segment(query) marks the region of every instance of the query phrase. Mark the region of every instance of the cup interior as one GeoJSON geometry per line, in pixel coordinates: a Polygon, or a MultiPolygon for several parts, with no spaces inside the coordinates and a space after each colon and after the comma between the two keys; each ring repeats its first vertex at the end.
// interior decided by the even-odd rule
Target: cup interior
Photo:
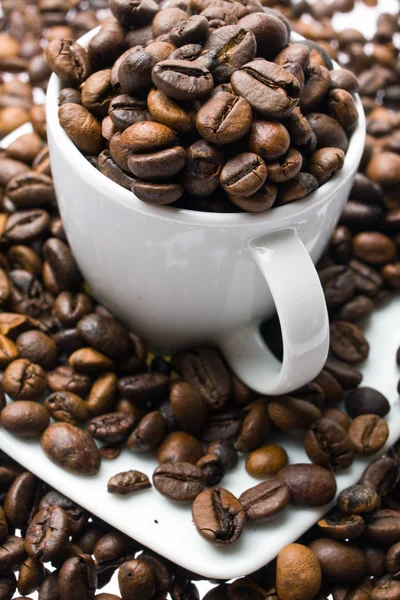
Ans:
{"type": "MultiPolygon", "coordinates": [[[[228,225],[235,226],[254,224],[262,222],[274,222],[287,221],[288,217],[301,215],[306,218],[308,213],[314,212],[345,184],[357,168],[362,156],[365,137],[365,117],[361,101],[358,93],[354,97],[359,116],[358,124],[349,141],[349,145],[345,158],[343,168],[338,172],[326,183],[303,199],[259,213],[225,213],[203,212],[177,208],[170,206],[157,206],[145,203],[138,199],[133,193],[107,178],[90,163],[73,143],[60,125],[58,117],[58,99],[61,88],[61,80],[53,73],[49,81],[46,97],[46,112],[48,132],[52,139],[52,143],[57,144],[61,149],[66,162],[73,171],[100,191],[108,196],[110,201],[125,204],[133,210],[150,215],[157,218],[214,226],[228,225]]],[[[100,26],[81,37],[77,42],[84,47],[88,47],[90,40],[100,31],[100,26]]],[[[301,42],[304,37],[292,31],[290,42],[301,42]]],[[[339,65],[333,61],[334,69],[340,69],[339,65]]]]}

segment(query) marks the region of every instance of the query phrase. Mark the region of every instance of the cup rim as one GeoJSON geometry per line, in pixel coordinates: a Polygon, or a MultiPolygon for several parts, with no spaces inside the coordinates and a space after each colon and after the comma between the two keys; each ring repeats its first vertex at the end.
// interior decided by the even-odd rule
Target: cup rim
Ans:
{"type": "MultiPolygon", "coordinates": [[[[78,173],[81,178],[88,182],[111,201],[122,204],[134,211],[164,220],[221,227],[222,226],[258,226],[264,222],[269,224],[282,222],[294,217],[307,218],[311,213],[315,213],[331,196],[344,186],[357,167],[362,156],[366,132],[365,127],[365,116],[359,95],[355,93],[354,98],[359,117],[358,123],[349,141],[349,145],[345,158],[343,168],[317,190],[300,200],[259,213],[218,213],[177,208],[167,205],[154,205],[141,201],[130,191],[108,178],[94,167],[74,144],[59,123],[58,112],[58,99],[61,88],[61,81],[54,72],[50,78],[46,94],[46,115],[48,135],[51,140],[49,146],[56,145],[62,150],[63,159],[68,163],[70,169],[78,173]]],[[[86,48],[90,41],[100,30],[98,26],[81,37],[77,42],[86,48]]],[[[291,43],[301,41],[304,37],[292,31],[290,38],[291,43]]],[[[340,69],[339,65],[333,60],[334,69],[340,69]]]]}

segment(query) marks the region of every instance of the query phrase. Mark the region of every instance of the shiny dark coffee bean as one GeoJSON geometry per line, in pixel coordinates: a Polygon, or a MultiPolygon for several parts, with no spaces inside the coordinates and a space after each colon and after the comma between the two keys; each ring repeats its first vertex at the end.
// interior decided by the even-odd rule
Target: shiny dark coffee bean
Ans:
{"type": "Polygon", "coordinates": [[[0,571],[2,574],[18,567],[26,555],[24,547],[24,540],[20,537],[9,535],[2,541],[0,548],[0,571]]]}
{"type": "Polygon", "coordinates": [[[204,488],[204,476],[202,470],[198,467],[189,463],[181,462],[175,462],[162,464],[153,472],[153,482],[155,489],[168,498],[180,502],[186,502],[194,499],[204,488]]]}
{"type": "Polygon", "coordinates": [[[258,155],[253,153],[245,152],[228,161],[223,167],[220,174],[220,180],[221,186],[229,195],[247,197],[255,193],[263,184],[267,176],[267,168],[262,158],[258,155]]]}
{"type": "Polygon", "coordinates": [[[239,411],[233,409],[210,415],[205,428],[201,433],[199,437],[205,442],[209,442],[217,440],[221,440],[230,439],[236,436],[241,430],[244,415],[239,411]]]}
{"type": "Polygon", "coordinates": [[[194,350],[178,354],[173,357],[173,366],[182,375],[183,379],[195,387],[199,392],[206,402],[210,410],[217,411],[225,407],[230,398],[231,392],[231,382],[225,366],[215,350],[208,348],[199,348],[194,350]]]}
{"type": "Polygon", "coordinates": [[[47,384],[47,378],[45,372],[40,366],[26,359],[18,359],[10,364],[4,373],[2,383],[4,390],[12,399],[29,400],[38,400],[42,395],[47,384]]]}
{"type": "Polygon", "coordinates": [[[20,400],[8,405],[2,410],[0,420],[1,424],[6,430],[19,437],[26,438],[38,438],[50,423],[50,416],[46,409],[41,405],[35,402],[20,400]]]}
{"type": "MultiPolygon", "coordinates": [[[[256,39],[257,49],[257,55],[272,61],[279,52],[287,46],[288,38],[288,32],[286,27],[280,18],[271,14],[266,14],[262,12],[254,12],[242,18],[239,23],[244,29],[252,31],[256,39]]],[[[282,64],[280,61],[278,64],[282,64]]]]}
{"type": "Polygon", "coordinates": [[[193,15],[186,21],[180,21],[172,30],[169,35],[170,41],[178,47],[183,46],[186,44],[193,44],[202,43],[207,38],[209,31],[209,23],[205,16],[197,15],[193,15]]]}
{"type": "Polygon", "coordinates": [[[215,454],[206,453],[204,456],[202,456],[196,464],[197,467],[200,468],[203,474],[204,482],[207,487],[211,487],[217,485],[221,481],[225,474],[226,469],[220,457],[215,454]]]}
{"type": "Polygon", "coordinates": [[[395,486],[397,478],[397,470],[396,461],[392,458],[388,456],[382,456],[371,462],[361,476],[360,483],[369,487],[377,491],[380,496],[385,496],[389,494],[395,486]]]}
{"type": "Polygon", "coordinates": [[[34,505],[38,488],[38,482],[35,476],[28,472],[23,472],[15,478],[8,490],[4,500],[4,510],[9,524],[15,528],[24,529],[28,522],[31,514],[32,506],[34,505]]]}
{"type": "Polygon", "coordinates": [[[55,192],[51,178],[43,174],[37,173],[32,171],[15,176],[9,180],[6,189],[6,194],[16,207],[26,209],[38,207],[55,201],[55,192]]]}
{"type": "Polygon", "coordinates": [[[219,186],[219,179],[220,173],[224,159],[223,153],[216,147],[203,140],[199,140],[191,145],[187,150],[187,161],[184,184],[187,192],[196,197],[202,197],[211,195],[219,186]]]}
{"type": "Polygon", "coordinates": [[[165,375],[153,372],[154,373],[146,373],[124,377],[118,381],[118,388],[121,394],[128,399],[130,398],[136,402],[143,405],[149,404],[156,404],[167,396],[169,387],[169,378],[165,375]]]}
{"type": "Polygon", "coordinates": [[[131,187],[132,192],[142,201],[152,204],[161,205],[170,204],[177,201],[183,195],[184,189],[180,183],[170,182],[147,182],[139,179],[134,181],[131,187]]]}
{"type": "Polygon", "coordinates": [[[126,472],[122,472],[110,478],[107,485],[108,492],[113,494],[124,495],[132,493],[144,489],[152,487],[147,475],[138,471],[132,470],[126,472]]]}
{"type": "Polygon", "coordinates": [[[195,465],[204,454],[203,447],[200,441],[190,434],[183,432],[172,432],[164,439],[157,452],[157,459],[161,464],[171,462],[187,462],[195,465]]]}
{"type": "Polygon", "coordinates": [[[129,449],[135,452],[146,452],[157,447],[164,438],[166,434],[166,429],[163,418],[160,411],[152,411],[144,416],[128,438],[127,445],[129,449]]]}
{"type": "Polygon", "coordinates": [[[317,557],[320,563],[323,578],[328,581],[335,581],[335,583],[350,583],[358,581],[365,575],[367,567],[366,557],[363,551],[355,546],[327,538],[322,538],[312,542],[309,547],[317,557]]]}
{"type": "Polygon", "coordinates": [[[356,287],[355,278],[352,271],[344,266],[338,265],[333,265],[335,266],[328,267],[319,272],[319,276],[323,287],[325,298],[328,308],[335,308],[339,307],[354,296],[356,287]]]}
{"type": "Polygon", "coordinates": [[[276,480],[273,480],[261,483],[249,489],[242,493],[239,499],[246,513],[247,519],[251,521],[262,521],[267,520],[279,513],[288,505],[290,497],[289,490],[285,484],[276,480]]]}
{"type": "Polygon", "coordinates": [[[43,562],[48,562],[60,555],[65,551],[68,543],[68,518],[66,513],[60,506],[54,506],[40,510],[35,516],[30,523],[26,534],[25,545],[25,549],[29,555],[43,562]]]}
{"type": "Polygon", "coordinates": [[[268,180],[277,183],[282,183],[291,179],[297,175],[301,168],[303,160],[301,154],[296,150],[290,148],[287,153],[274,162],[267,163],[268,173],[268,180]]]}
{"type": "Polygon", "coordinates": [[[74,472],[88,475],[97,473],[100,467],[100,457],[98,449],[93,440],[87,433],[68,423],[54,423],[47,428],[43,434],[41,440],[41,444],[42,448],[48,457],[58,465],[74,472]]]}
{"type": "Polygon", "coordinates": [[[343,515],[334,508],[328,515],[319,520],[317,524],[323,536],[327,535],[336,539],[344,541],[348,539],[352,540],[361,536],[364,532],[366,528],[366,524],[362,516],[357,514],[343,515]]]}
{"type": "Polygon", "coordinates": [[[328,92],[330,83],[330,75],[329,71],[325,66],[317,65],[307,67],[306,72],[306,79],[304,87],[301,93],[299,105],[303,113],[309,113],[314,111],[318,108],[328,92]]]}
{"type": "Polygon", "coordinates": [[[118,582],[122,598],[132,598],[136,597],[145,600],[150,600],[153,596],[156,582],[151,565],[146,562],[140,560],[131,560],[124,563],[121,566],[118,573],[118,582]]]}
{"type": "Polygon", "coordinates": [[[356,453],[366,456],[373,454],[379,450],[385,443],[389,434],[389,430],[386,421],[378,416],[373,414],[364,414],[356,417],[352,422],[348,431],[349,436],[354,446],[356,453]]]}
{"type": "Polygon", "coordinates": [[[279,186],[278,191],[278,200],[280,204],[286,204],[303,198],[317,189],[318,185],[317,179],[309,173],[300,172],[295,177],[279,186]]]}
{"type": "Polygon", "coordinates": [[[50,218],[48,213],[41,209],[28,210],[18,211],[9,216],[3,235],[4,235],[5,239],[12,243],[30,243],[33,241],[45,232],[50,222],[50,218]]]}
{"type": "Polygon", "coordinates": [[[203,47],[204,52],[212,51],[216,53],[218,62],[218,66],[213,71],[213,77],[216,84],[229,82],[231,75],[240,67],[246,63],[253,60],[256,54],[256,39],[254,34],[250,29],[246,29],[238,25],[226,25],[211,32],[206,41],[203,47]]]}
{"type": "Polygon", "coordinates": [[[345,402],[347,412],[353,418],[363,414],[374,414],[383,417],[390,411],[390,405],[385,396],[375,389],[367,387],[360,387],[347,394],[345,402]]]}
{"type": "Polygon", "coordinates": [[[399,511],[388,509],[380,509],[374,513],[368,518],[366,534],[369,540],[380,545],[391,545],[397,542],[399,538],[400,526],[400,516],[399,511]]]}
{"type": "Polygon", "coordinates": [[[132,97],[127,94],[123,94],[116,96],[110,101],[109,114],[113,122],[116,126],[118,130],[122,131],[135,123],[146,121],[150,121],[151,117],[149,111],[148,111],[146,102],[141,99],[132,97]]]}
{"type": "Polygon", "coordinates": [[[215,454],[220,458],[222,463],[227,470],[231,469],[235,467],[238,461],[238,455],[236,450],[231,440],[223,440],[219,441],[214,441],[207,445],[207,453],[215,454]]]}
{"type": "Polygon", "coordinates": [[[83,396],[89,391],[91,385],[91,381],[87,375],[78,373],[71,367],[66,365],[58,367],[55,370],[48,373],[48,386],[50,390],[54,392],[63,391],[69,391],[78,395],[83,396]]]}
{"type": "Polygon", "coordinates": [[[70,535],[77,535],[84,527],[88,518],[88,513],[82,508],[57,491],[50,491],[42,498],[39,505],[39,509],[45,509],[50,508],[53,506],[59,506],[66,512],[68,519],[68,531],[70,535]]]}
{"type": "Polygon", "coordinates": [[[127,550],[128,538],[122,533],[116,531],[112,531],[104,534],[96,543],[93,550],[94,557],[98,563],[106,563],[109,561],[113,561],[118,559],[125,554],[127,550]]]}
{"type": "Polygon", "coordinates": [[[169,396],[173,413],[177,423],[182,430],[194,434],[203,430],[206,424],[207,414],[208,413],[206,401],[196,388],[191,384],[184,382],[178,382],[172,386],[169,396]]]}
{"type": "Polygon", "coordinates": [[[311,127],[317,138],[317,144],[318,148],[327,147],[336,147],[340,149],[344,152],[346,152],[348,147],[348,140],[345,132],[339,123],[330,116],[323,113],[315,112],[307,115],[307,119],[311,127]]]}
{"type": "Polygon", "coordinates": [[[65,391],[59,391],[61,392],[56,392],[47,397],[44,404],[45,407],[53,418],[58,421],[63,421],[75,425],[82,423],[88,420],[90,415],[88,406],[81,397],[71,392],[65,391]]]}
{"type": "Polygon", "coordinates": [[[287,466],[280,471],[277,476],[278,480],[286,484],[289,489],[290,495],[290,503],[294,505],[303,506],[321,506],[330,502],[333,498],[336,492],[336,482],[334,477],[330,471],[318,465],[301,464],[287,466]]]}
{"type": "Polygon", "coordinates": [[[274,425],[283,431],[288,431],[300,429],[306,430],[312,423],[321,417],[321,411],[315,405],[310,402],[289,396],[282,396],[272,400],[268,405],[268,410],[270,418],[274,425]]]}
{"type": "Polygon", "coordinates": [[[305,450],[311,461],[322,466],[337,470],[346,469],[352,464],[354,457],[354,452],[353,445],[346,431],[339,425],[330,419],[322,418],[314,422],[307,431],[304,440],[305,450]]]}
{"type": "Polygon", "coordinates": [[[344,389],[351,389],[356,387],[361,383],[362,379],[362,375],[357,369],[350,365],[337,359],[329,358],[323,367],[337,379],[344,389]]]}
{"type": "Polygon", "coordinates": [[[184,167],[186,160],[186,156],[185,149],[179,145],[174,147],[152,153],[142,154],[135,154],[129,157],[127,163],[130,170],[136,177],[148,180],[156,180],[171,177],[176,174],[184,167]]]}
{"type": "Polygon", "coordinates": [[[135,416],[130,413],[125,413],[115,412],[96,417],[89,422],[88,427],[88,431],[92,437],[105,443],[117,443],[122,441],[127,438],[134,427],[136,420],[135,416]]]}
{"type": "Polygon", "coordinates": [[[182,106],[161,91],[153,88],[149,93],[147,99],[148,108],[154,120],[169,127],[180,134],[186,134],[194,130],[195,126],[195,112],[191,106],[182,106]]]}
{"type": "Polygon", "coordinates": [[[196,126],[199,133],[206,141],[219,145],[231,143],[240,139],[247,133],[251,125],[252,119],[252,113],[250,105],[245,99],[228,92],[222,91],[214,95],[201,107],[196,116],[196,126]]]}
{"type": "Polygon", "coordinates": [[[236,71],[232,74],[231,83],[235,93],[244,97],[250,104],[252,108],[267,118],[273,119],[277,119],[285,117],[295,108],[299,100],[300,92],[300,88],[297,79],[287,71],[276,65],[267,61],[254,61],[248,63],[236,71]]]}
{"type": "Polygon", "coordinates": [[[107,316],[96,313],[92,313],[83,317],[77,324],[77,328],[80,335],[89,345],[103,353],[112,357],[112,358],[121,356],[127,353],[130,348],[130,343],[127,331],[112,318],[107,316]]]}
{"type": "Polygon", "coordinates": [[[197,496],[193,504],[192,509],[193,520],[197,530],[207,541],[220,545],[225,545],[233,543],[239,538],[242,533],[245,521],[245,512],[243,507],[234,495],[222,488],[213,488],[215,489],[205,490],[197,496]]]}
{"type": "Polygon", "coordinates": [[[95,564],[90,555],[80,554],[72,558],[67,559],[61,568],[58,579],[58,585],[61,598],[68,598],[72,600],[93,600],[96,590],[96,586],[97,582],[95,564]]]}
{"type": "Polygon", "coordinates": [[[312,155],[307,163],[307,171],[314,175],[318,181],[319,185],[321,185],[327,181],[339,170],[343,167],[345,154],[340,148],[321,148],[312,154],[312,155]]]}
{"type": "Polygon", "coordinates": [[[172,98],[179,100],[194,100],[203,98],[209,95],[213,86],[213,77],[207,68],[201,66],[188,61],[174,60],[166,60],[155,65],[152,71],[152,79],[157,88],[172,98]]]}
{"type": "Polygon", "coordinates": [[[71,39],[56,39],[51,41],[46,50],[46,55],[48,63],[52,71],[54,71],[66,86],[76,87],[85,81],[90,71],[90,65],[87,51],[71,39]]]}
{"type": "Polygon", "coordinates": [[[359,328],[350,322],[341,321],[337,321],[330,325],[330,347],[334,354],[340,359],[352,365],[362,362],[368,357],[369,351],[369,345],[364,335],[359,328]]]}
{"type": "Polygon", "coordinates": [[[227,195],[230,201],[241,209],[250,212],[262,212],[270,209],[274,204],[278,193],[276,185],[267,181],[258,189],[258,191],[250,196],[239,196],[228,194],[227,195]]]}
{"type": "Polygon", "coordinates": [[[330,115],[342,126],[346,133],[350,134],[356,128],[358,121],[358,112],[352,96],[348,91],[341,89],[334,89],[329,92],[328,99],[328,110],[330,115]]]}

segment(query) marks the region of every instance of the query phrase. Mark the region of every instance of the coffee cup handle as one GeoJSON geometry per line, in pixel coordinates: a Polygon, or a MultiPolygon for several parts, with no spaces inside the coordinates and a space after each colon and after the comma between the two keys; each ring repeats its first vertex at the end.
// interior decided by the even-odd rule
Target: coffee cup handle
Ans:
{"type": "Polygon", "coordinates": [[[312,380],[323,368],[329,348],[329,325],[327,309],[320,280],[314,265],[295,229],[287,229],[258,237],[250,241],[249,250],[264,276],[274,301],[281,326],[283,345],[283,359],[281,363],[266,345],[259,331],[259,323],[254,323],[219,339],[218,343],[228,363],[239,378],[251,388],[259,393],[268,395],[289,393],[312,380]]]}

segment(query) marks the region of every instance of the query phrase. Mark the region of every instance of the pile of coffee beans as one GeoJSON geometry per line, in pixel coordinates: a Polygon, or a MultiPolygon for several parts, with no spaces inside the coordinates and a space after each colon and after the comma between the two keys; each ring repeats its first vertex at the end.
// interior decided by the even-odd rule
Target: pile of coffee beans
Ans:
{"type": "MultiPolygon", "coordinates": [[[[67,498],[21,467],[2,452],[0,456],[0,599],[10,600],[17,591],[25,597],[38,591],[38,600],[160,600],[169,597],[173,600],[199,600],[199,594],[195,582],[204,578],[173,564],[114,529],[67,498]],[[109,583],[115,574],[121,596],[104,592],[97,593],[109,583]]],[[[203,600],[325,600],[329,597],[335,600],[397,600],[400,596],[400,447],[396,446],[388,454],[374,460],[364,472],[358,484],[343,490],[338,497],[336,506],[298,541],[283,548],[276,559],[252,574],[229,583],[220,581],[206,593],[203,600]]],[[[215,494],[236,533],[244,519],[242,511],[225,490],[215,494]]],[[[199,503],[200,519],[208,528],[207,511],[213,491],[209,492],[199,503]]],[[[217,522],[215,536],[223,533],[217,522]]]]}
{"type": "Polygon", "coordinates": [[[348,71],[333,71],[332,60],[325,51],[308,42],[288,44],[291,31],[289,20],[273,9],[264,9],[259,0],[178,0],[153,1],[110,0],[111,17],[105,21],[86,49],[69,39],[52,39],[46,50],[48,62],[63,84],[59,112],[60,123],[76,146],[103,174],[133,192],[141,201],[157,204],[170,204],[182,208],[228,212],[239,210],[258,212],[298,200],[315,190],[342,168],[350,137],[358,122],[358,112],[352,96],[358,89],[357,79],[348,71]]]}

